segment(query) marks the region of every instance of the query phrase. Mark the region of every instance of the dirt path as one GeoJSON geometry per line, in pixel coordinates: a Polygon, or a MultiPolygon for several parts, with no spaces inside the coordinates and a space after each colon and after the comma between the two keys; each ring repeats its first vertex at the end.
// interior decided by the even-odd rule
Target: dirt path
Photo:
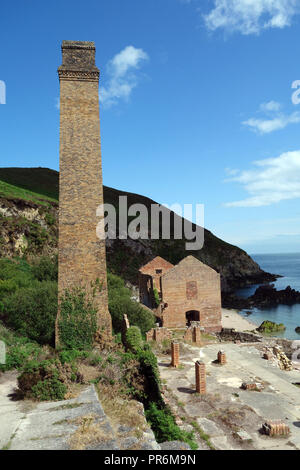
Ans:
{"type": "Polygon", "coordinates": [[[9,447],[12,439],[19,427],[22,421],[26,415],[24,411],[24,407],[18,402],[12,400],[11,396],[17,387],[17,372],[7,372],[0,376],[0,424],[1,422],[0,431],[0,449],[5,449],[9,447]]]}

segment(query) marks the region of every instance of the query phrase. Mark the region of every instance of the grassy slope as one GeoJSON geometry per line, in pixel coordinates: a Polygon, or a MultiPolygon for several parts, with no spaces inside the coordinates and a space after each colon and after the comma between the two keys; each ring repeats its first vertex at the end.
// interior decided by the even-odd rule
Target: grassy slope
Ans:
{"type": "Polygon", "coordinates": [[[0,168],[0,197],[19,198],[36,202],[38,202],[42,199],[54,201],[58,201],[58,193],[59,189],[58,180],[58,172],[45,168],[0,168]]]}

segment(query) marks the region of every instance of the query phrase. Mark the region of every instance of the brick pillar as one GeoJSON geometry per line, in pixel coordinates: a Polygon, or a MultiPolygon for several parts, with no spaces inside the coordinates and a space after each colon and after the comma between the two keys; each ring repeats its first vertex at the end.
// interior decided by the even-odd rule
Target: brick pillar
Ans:
{"type": "Polygon", "coordinates": [[[195,340],[196,344],[200,344],[201,342],[201,331],[200,327],[194,327],[195,340]]]}
{"type": "Polygon", "coordinates": [[[219,351],[218,354],[217,358],[218,362],[218,363],[223,365],[226,364],[227,361],[225,352],[223,351],[219,351]]]}
{"type": "Polygon", "coordinates": [[[179,365],[179,343],[174,341],[172,341],[171,346],[171,356],[172,354],[171,360],[172,360],[171,364],[172,366],[177,368],[179,365]]]}
{"type": "Polygon", "coordinates": [[[197,361],[195,364],[196,387],[196,392],[202,395],[207,393],[206,392],[206,376],[205,363],[201,362],[202,361],[197,361]]]}

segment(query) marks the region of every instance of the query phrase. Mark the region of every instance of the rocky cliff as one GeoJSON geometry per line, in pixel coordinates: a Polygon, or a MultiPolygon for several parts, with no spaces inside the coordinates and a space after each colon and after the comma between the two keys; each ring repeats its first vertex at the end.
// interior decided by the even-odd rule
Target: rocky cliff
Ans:
{"type": "MultiPolygon", "coordinates": [[[[53,254],[57,253],[58,227],[58,172],[42,168],[0,168],[0,257],[27,256],[46,254],[53,254]]],[[[176,240],[171,236],[171,240],[128,240],[107,240],[107,256],[108,266],[112,272],[120,275],[133,284],[137,284],[137,272],[140,267],[158,254],[174,264],[179,262],[184,257],[191,254],[221,273],[222,285],[222,290],[226,291],[250,284],[274,280],[274,276],[263,271],[259,267],[246,252],[217,238],[209,231],[205,229],[204,238],[204,247],[200,250],[191,252],[185,250],[185,240],[176,240]]],[[[135,194],[123,192],[109,187],[104,187],[104,199],[106,203],[111,203],[118,211],[119,196],[127,196],[128,206],[138,203],[143,204],[148,208],[155,202],[148,198],[135,194]]],[[[171,212],[171,220],[173,224],[175,215],[171,212]]],[[[173,229],[171,225],[171,235],[173,229]]]]}

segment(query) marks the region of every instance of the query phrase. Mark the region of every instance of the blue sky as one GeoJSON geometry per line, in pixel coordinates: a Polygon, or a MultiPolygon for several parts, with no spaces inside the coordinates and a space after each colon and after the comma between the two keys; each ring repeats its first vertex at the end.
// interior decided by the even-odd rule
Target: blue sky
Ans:
{"type": "Polygon", "coordinates": [[[59,169],[59,110],[57,106],[59,84],[56,70],[62,60],[60,47],[62,39],[95,41],[97,50],[96,59],[101,72],[101,132],[104,184],[117,188],[146,195],[161,203],[205,204],[205,226],[218,236],[253,253],[300,251],[300,105],[296,99],[292,103],[292,83],[300,78],[299,40],[300,26],[300,0],[91,0],[87,3],[75,0],[45,2],[33,0],[2,3],[0,18],[0,80],[6,83],[6,105],[0,104],[1,139],[0,146],[1,166],[39,166],[59,169]]]}

